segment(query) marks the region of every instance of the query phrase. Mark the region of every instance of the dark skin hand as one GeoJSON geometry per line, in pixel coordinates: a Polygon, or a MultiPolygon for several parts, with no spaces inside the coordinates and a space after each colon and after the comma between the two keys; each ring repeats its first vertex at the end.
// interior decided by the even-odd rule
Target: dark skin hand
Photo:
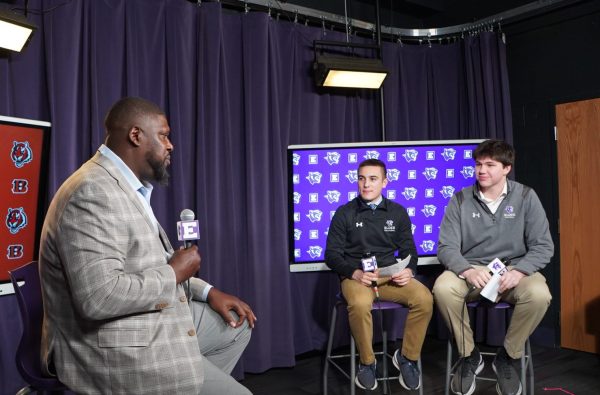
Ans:
{"type": "Polygon", "coordinates": [[[201,258],[196,245],[194,245],[186,249],[182,248],[175,251],[169,262],[175,272],[176,278],[176,283],[179,284],[193,276],[197,273],[200,267],[201,258]]]}
{"type": "Polygon", "coordinates": [[[235,328],[242,324],[246,318],[250,327],[250,328],[254,328],[255,322],[257,319],[250,306],[238,298],[232,295],[227,294],[213,287],[210,290],[207,296],[207,301],[210,307],[220,315],[229,326],[235,328]],[[235,311],[239,317],[238,321],[236,322],[230,313],[231,310],[235,311]]]}

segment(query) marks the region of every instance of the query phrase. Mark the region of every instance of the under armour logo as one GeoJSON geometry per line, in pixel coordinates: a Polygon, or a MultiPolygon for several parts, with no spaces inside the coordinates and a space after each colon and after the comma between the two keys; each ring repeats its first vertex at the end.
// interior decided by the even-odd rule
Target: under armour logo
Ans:
{"type": "Polygon", "coordinates": [[[363,227],[363,222],[356,222],[356,227],[363,227]]]}
{"type": "Polygon", "coordinates": [[[480,218],[480,213],[477,213],[473,212],[472,215],[473,218],[480,218]]]}

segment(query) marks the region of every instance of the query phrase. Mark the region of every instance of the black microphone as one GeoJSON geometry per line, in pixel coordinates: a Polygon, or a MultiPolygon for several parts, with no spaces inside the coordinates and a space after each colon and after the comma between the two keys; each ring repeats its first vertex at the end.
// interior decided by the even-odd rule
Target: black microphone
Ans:
{"type": "Polygon", "coordinates": [[[372,281],[371,284],[376,297],[376,301],[378,301],[380,298],[378,290],[377,282],[376,281],[372,281]]]}

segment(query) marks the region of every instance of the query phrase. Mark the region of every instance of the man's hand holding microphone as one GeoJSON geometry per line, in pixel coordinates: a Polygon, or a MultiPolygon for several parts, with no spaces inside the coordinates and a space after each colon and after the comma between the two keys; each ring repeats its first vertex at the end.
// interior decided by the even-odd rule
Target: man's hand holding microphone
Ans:
{"type": "Polygon", "coordinates": [[[176,274],[176,283],[178,284],[183,282],[194,276],[200,269],[201,258],[197,246],[192,244],[192,240],[196,240],[200,239],[199,224],[195,219],[195,215],[193,211],[189,209],[184,209],[180,215],[181,221],[178,221],[177,226],[178,240],[185,243],[179,250],[175,251],[169,262],[176,274]]]}
{"type": "Polygon", "coordinates": [[[183,246],[178,250],[175,251],[169,262],[175,272],[176,278],[176,283],[179,284],[194,276],[200,269],[201,258],[197,245],[192,245],[191,247],[185,248],[183,246]]]}
{"type": "Polygon", "coordinates": [[[377,269],[374,271],[366,272],[360,269],[356,269],[353,273],[352,275],[352,279],[353,279],[364,285],[368,287],[372,286],[373,281],[374,282],[376,283],[378,279],[378,274],[379,270],[377,269]]]}

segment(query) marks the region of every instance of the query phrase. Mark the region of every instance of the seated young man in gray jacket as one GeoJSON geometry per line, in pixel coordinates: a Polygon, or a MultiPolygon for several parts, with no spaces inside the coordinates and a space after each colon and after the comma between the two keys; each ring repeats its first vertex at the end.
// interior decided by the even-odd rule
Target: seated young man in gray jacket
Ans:
{"type": "Polygon", "coordinates": [[[507,179],[514,162],[514,148],[505,142],[497,140],[488,140],[481,143],[473,153],[476,169],[476,184],[457,193],[447,206],[440,230],[438,253],[438,259],[447,269],[437,280],[433,288],[434,298],[441,314],[455,338],[461,359],[456,366],[451,387],[454,394],[469,395],[475,391],[475,377],[483,368],[483,359],[474,342],[465,303],[480,298],[480,292],[492,278],[487,265],[496,258],[506,261],[508,271],[501,276],[498,289],[499,299],[515,305],[514,312],[504,342],[493,362],[498,381],[496,387],[499,395],[521,395],[522,385],[513,364],[523,353],[526,340],[541,321],[551,301],[551,296],[544,277],[538,272],[550,262],[554,248],[545,212],[537,195],[531,188],[507,179]]]}

